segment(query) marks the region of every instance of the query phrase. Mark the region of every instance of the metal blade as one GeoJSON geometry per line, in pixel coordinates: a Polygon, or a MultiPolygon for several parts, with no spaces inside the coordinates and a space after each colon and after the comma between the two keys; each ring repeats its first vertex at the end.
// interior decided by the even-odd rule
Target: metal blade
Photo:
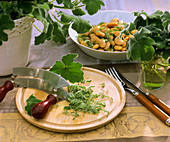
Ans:
{"type": "Polygon", "coordinates": [[[31,68],[21,67],[17,67],[19,68],[13,68],[13,75],[18,76],[18,75],[21,76],[30,76],[40,78],[46,81],[47,81],[53,85],[55,89],[61,88],[62,87],[69,86],[69,83],[62,77],[57,74],[53,73],[54,72],[47,71],[43,69],[31,68]]]}
{"type": "Polygon", "coordinates": [[[65,100],[70,97],[68,93],[67,94],[67,90],[66,92],[63,88],[58,88],[56,93],[58,94],[58,98],[61,102],[61,100],[65,100]]]}
{"type": "Polygon", "coordinates": [[[48,93],[48,94],[52,94],[55,88],[48,82],[43,80],[31,78],[15,78],[15,83],[17,86],[17,87],[32,88],[38,89],[48,93]]]}
{"type": "Polygon", "coordinates": [[[15,78],[15,85],[16,83],[17,87],[32,88],[38,89],[43,91],[49,94],[57,94],[57,98],[60,100],[64,100],[68,98],[69,96],[69,95],[63,88],[59,88],[56,90],[50,83],[40,79],[28,78],[15,78]]]}

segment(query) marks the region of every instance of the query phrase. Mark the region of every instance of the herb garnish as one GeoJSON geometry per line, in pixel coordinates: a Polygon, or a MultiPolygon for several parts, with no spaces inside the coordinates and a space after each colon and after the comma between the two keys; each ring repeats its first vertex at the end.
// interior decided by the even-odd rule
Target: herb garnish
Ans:
{"type": "Polygon", "coordinates": [[[107,97],[102,93],[94,94],[92,88],[96,86],[93,86],[87,87],[79,85],[72,85],[68,87],[68,91],[70,95],[70,96],[67,100],[69,103],[70,101],[69,106],[65,106],[64,108],[65,112],[63,113],[70,115],[68,114],[74,115],[73,120],[78,116],[81,115],[77,112],[83,112],[83,115],[85,115],[85,113],[91,113],[96,114],[101,112],[99,111],[104,111],[108,113],[109,115],[109,111],[108,111],[102,108],[106,106],[105,102],[102,99],[102,98],[107,97]],[[70,110],[71,110],[71,112],[67,111],[70,110]]]}
{"type": "Polygon", "coordinates": [[[102,85],[102,89],[103,88],[105,87],[105,83],[102,83],[98,85],[102,85]]]}

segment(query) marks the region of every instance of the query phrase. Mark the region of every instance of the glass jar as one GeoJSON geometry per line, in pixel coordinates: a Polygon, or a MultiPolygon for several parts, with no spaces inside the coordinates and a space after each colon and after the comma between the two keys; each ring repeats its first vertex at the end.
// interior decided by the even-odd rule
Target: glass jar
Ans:
{"type": "Polygon", "coordinates": [[[141,62],[142,68],[142,82],[145,88],[146,87],[148,89],[152,89],[154,90],[162,88],[164,84],[166,79],[166,75],[168,67],[168,59],[166,60],[160,55],[156,55],[152,60],[148,61],[143,61],[141,62]]]}

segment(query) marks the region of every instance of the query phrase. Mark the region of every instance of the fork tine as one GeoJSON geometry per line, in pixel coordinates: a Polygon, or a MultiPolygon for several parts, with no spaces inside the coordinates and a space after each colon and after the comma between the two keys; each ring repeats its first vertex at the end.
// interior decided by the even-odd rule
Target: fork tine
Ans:
{"type": "Polygon", "coordinates": [[[106,69],[105,68],[105,72],[112,76],[113,77],[117,80],[124,86],[125,86],[125,83],[124,82],[120,77],[114,67],[106,69]]]}
{"type": "Polygon", "coordinates": [[[110,71],[110,75],[111,73],[113,77],[114,75],[114,78],[120,81],[120,80],[117,76],[112,69],[111,67],[109,71],[110,71]]]}
{"type": "Polygon", "coordinates": [[[115,68],[113,66],[112,68],[114,72],[114,73],[121,82],[123,82],[119,75],[118,74],[115,68]]]}
{"type": "Polygon", "coordinates": [[[111,68],[107,68],[109,69],[105,69],[105,72],[116,79],[119,80],[111,68]]]}

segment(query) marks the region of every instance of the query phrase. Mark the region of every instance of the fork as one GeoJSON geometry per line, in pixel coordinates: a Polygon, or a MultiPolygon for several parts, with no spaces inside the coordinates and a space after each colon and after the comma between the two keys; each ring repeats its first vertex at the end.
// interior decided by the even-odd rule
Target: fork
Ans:
{"type": "Polygon", "coordinates": [[[164,123],[168,126],[170,126],[170,117],[160,109],[151,102],[144,96],[138,92],[134,90],[127,86],[127,84],[121,79],[116,70],[113,66],[112,68],[105,69],[105,72],[113,77],[120,82],[124,89],[128,91],[135,96],[135,98],[147,108],[154,114],[164,123]]]}

